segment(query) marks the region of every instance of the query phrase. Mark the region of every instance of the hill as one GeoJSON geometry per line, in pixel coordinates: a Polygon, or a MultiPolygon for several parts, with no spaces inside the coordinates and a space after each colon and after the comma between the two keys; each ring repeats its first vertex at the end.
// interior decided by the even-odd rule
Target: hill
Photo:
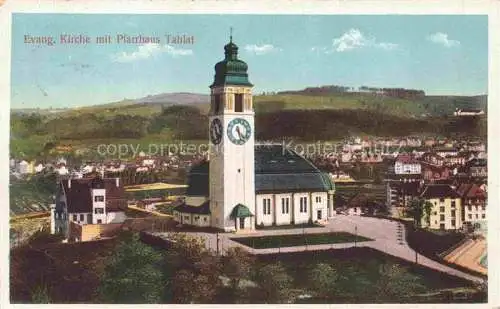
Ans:
{"type": "Polygon", "coordinates": [[[201,94],[180,92],[178,93],[165,93],[154,95],[149,95],[145,97],[134,100],[137,104],[161,103],[182,105],[199,104],[208,104],[210,101],[210,96],[207,94],[201,94]]]}
{"type": "MultiPolygon", "coordinates": [[[[302,140],[332,140],[351,135],[371,135],[400,136],[414,134],[456,135],[486,135],[486,117],[470,119],[460,119],[450,116],[456,108],[477,108],[486,109],[487,97],[427,96],[411,99],[375,95],[367,93],[334,93],[320,95],[290,94],[258,95],[254,97],[256,117],[256,139],[279,139],[286,137],[302,140]]],[[[113,142],[166,142],[174,140],[191,140],[206,141],[208,137],[207,129],[208,117],[208,96],[188,93],[163,94],[87,107],[69,109],[49,114],[41,112],[25,114],[14,111],[11,114],[11,152],[19,156],[34,156],[48,152],[57,144],[77,144],[84,147],[113,142]],[[169,100],[178,100],[183,103],[169,102],[169,100]]]]}

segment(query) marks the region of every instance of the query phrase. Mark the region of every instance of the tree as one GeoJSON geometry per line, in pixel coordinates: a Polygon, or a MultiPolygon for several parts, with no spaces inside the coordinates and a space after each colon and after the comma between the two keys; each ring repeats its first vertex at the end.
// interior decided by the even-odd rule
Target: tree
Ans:
{"type": "Polygon", "coordinates": [[[248,291],[241,287],[241,281],[250,279],[252,268],[255,262],[255,258],[240,247],[230,247],[225,256],[221,257],[221,268],[224,276],[229,278],[229,287],[225,288],[223,295],[220,297],[223,302],[232,303],[245,302],[246,298],[241,296],[245,295],[246,297],[248,291]]]}
{"type": "Polygon", "coordinates": [[[32,291],[31,296],[32,303],[37,304],[47,304],[51,303],[51,300],[50,295],[46,286],[38,286],[32,291]]]}
{"type": "Polygon", "coordinates": [[[418,199],[413,199],[410,201],[409,208],[409,214],[414,220],[415,225],[419,227],[421,227],[422,220],[425,220],[428,226],[430,223],[430,218],[433,206],[431,202],[424,200],[426,199],[416,198],[418,199]]]}
{"type": "Polygon", "coordinates": [[[287,303],[290,299],[292,279],[280,262],[272,264],[268,264],[256,270],[255,279],[260,288],[260,293],[262,302],[267,303],[287,303]]]}
{"type": "Polygon", "coordinates": [[[339,277],[339,276],[333,266],[328,264],[323,263],[319,263],[312,268],[309,275],[309,285],[313,290],[317,292],[318,296],[326,298],[330,298],[335,291],[335,286],[339,277]]]}
{"type": "Polygon", "coordinates": [[[251,269],[255,261],[254,257],[249,254],[240,247],[231,247],[227,252],[225,257],[222,258],[222,267],[224,274],[230,279],[231,287],[236,290],[239,286],[241,279],[249,279],[250,277],[251,269]]]}
{"type": "Polygon", "coordinates": [[[185,235],[172,233],[169,236],[171,243],[171,248],[166,252],[164,273],[166,278],[168,278],[167,283],[164,289],[164,301],[176,303],[213,303],[222,286],[220,264],[217,257],[210,251],[206,248],[203,240],[185,235]]]}
{"type": "Polygon", "coordinates": [[[106,303],[157,303],[161,301],[162,288],[164,284],[164,280],[161,270],[162,254],[151,247],[141,242],[137,234],[125,235],[113,255],[106,266],[98,289],[101,300],[106,303]]]}
{"type": "Polygon", "coordinates": [[[376,303],[393,302],[398,302],[407,296],[424,291],[425,289],[423,285],[419,281],[418,277],[409,273],[406,269],[397,264],[386,263],[379,266],[379,279],[377,280],[374,294],[376,303]]]}

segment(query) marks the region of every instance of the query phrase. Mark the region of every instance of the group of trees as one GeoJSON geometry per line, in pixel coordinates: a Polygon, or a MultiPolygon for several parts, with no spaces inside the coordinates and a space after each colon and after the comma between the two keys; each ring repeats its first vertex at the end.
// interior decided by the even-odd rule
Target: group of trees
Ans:
{"type": "Polygon", "coordinates": [[[425,92],[422,90],[411,89],[399,88],[380,88],[374,87],[362,86],[358,88],[360,91],[365,92],[379,93],[387,96],[399,98],[410,99],[422,98],[425,97],[425,92]]]}
{"type": "Polygon", "coordinates": [[[125,236],[106,266],[101,278],[101,283],[98,289],[100,297],[99,302],[110,303],[246,303],[254,302],[263,303],[279,303],[288,301],[288,296],[283,293],[290,289],[291,279],[286,273],[283,267],[278,264],[272,264],[262,268],[257,268],[253,257],[239,248],[230,248],[224,256],[218,256],[206,248],[201,240],[183,235],[172,235],[172,246],[167,251],[155,249],[146,244],[142,243],[137,234],[130,234],[125,236]]]}
{"type": "Polygon", "coordinates": [[[36,135],[47,135],[52,136],[54,140],[75,139],[74,140],[108,138],[141,138],[148,134],[163,133],[170,133],[173,138],[184,139],[197,139],[206,137],[206,130],[204,126],[193,125],[193,123],[207,123],[207,117],[197,107],[173,105],[162,109],[161,113],[151,117],[129,114],[120,114],[110,115],[95,113],[85,113],[69,116],[48,118],[35,113],[29,114],[11,114],[11,137],[16,138],[24,138],[36,135]]]}
{"type": "Polygon", "coordinates": [[[426,222],[426,226],[430,225],[430,219],[433,206],[432,203],[421,198],[416,198],[411,200],[406,214],[412,218],[416,227],[422,227],[422,221],[426,222]]]}
{"type": "Polygon", "coordinates": [[[302,90],[290,91],[286,91],[278,92],[278,94],[303,94],[322,95],[327,94],[350,93],[357,93],[362,92],[367,93],[380,94],[391,97],[408,99],[412,99],[421,98],[425,97],[425,92],[422,90],[399,88],[380,88],[374,87],[362,86],[358,88],[338,85],[324,85],[326,86],[312,87],[308,87],[302,90]]]}
{"type": "Polygon", "coordinates": [[[99,288],[100,302],[113,303],[288,303],[297,301],[300,294],[306,294],[322,303],[345,301],[365,300],[369,302],[394,302],[406,298],[409,294],[422,291],[423,287],[416,276],[411,274],[396,263],[383,263],[375,268],[375,277],[368,280],[346,275],[346,269],[337,269],[334,264],[319,262],[307,266],[307,276],[295,279],[281,261],[270,261],[264,262],[240,248],[229,248],[224,256],[219,256],[207,249],[201,240],[183,235],[171,235],[172,239],[171,247],[166,251],[154,249],[140,241],[139,236],[131,234],[124,238],[105,267],[99,288]]]}
{"type": "Polygon", "coordinates": [[[324,85],[326,86],[312,87],[308,87],[302,90],[292,91],[286,91],[278,92],[278,94],[314,94],[312,95],[321,94],[331,94],[340,93],[351,92],[355,90],[355,88],[351,87],[336,85],[324,85]]]}

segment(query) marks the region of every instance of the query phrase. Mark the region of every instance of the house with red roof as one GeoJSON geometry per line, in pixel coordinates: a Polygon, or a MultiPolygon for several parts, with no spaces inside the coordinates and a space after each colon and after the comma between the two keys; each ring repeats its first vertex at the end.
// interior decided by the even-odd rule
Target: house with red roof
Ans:
{"type": "Polygon", "coordinates": [[[122,183],[119,178],[103,178],[97,174],[97,175],[91,178],[74,178],[62,179],[59,183],[55,206],[51,212],[51,220],[53,220],[54,232],[62,234],[77,241],[83,238],[71,234],[71,230],[82,230],[82,226],[89,225],[102,225],[119,223],[123,223],[126,218],[125,212],[127,208],[127,202],[125,196],[125,191],[122,183]]]}
{"type": "Polygon", "coordinates": [[[407,174],[421,174],[421,165],[412,155],[408,154],[401,154],[396,158],[394,166],[394,171],[396,175],[407,174]]]}
{"type": "Polygon", "coordinates": [[[472,184],[463,184],[458,187],[457,192],[461,197],[463,206],[462,217],[463,221],[467,223],[472,225],[477,222],[487,220],[486,214],[487,194],[486,189],[484,185],[472,184]]]}

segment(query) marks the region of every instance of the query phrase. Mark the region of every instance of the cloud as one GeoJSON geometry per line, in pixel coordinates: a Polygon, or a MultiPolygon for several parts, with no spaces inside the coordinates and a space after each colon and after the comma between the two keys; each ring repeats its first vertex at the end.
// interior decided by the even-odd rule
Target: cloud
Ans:
{"type": "Polygon", "coordinates": [[[137,50],[129,53],[125,52],[121,52],[111,56],[113,62],[130,62],[134,61],[147,59],[154,56],[164,53],[168,54],[174,57],[179,56],[183,56],[192,55],[193,51],[189,49],[183,49],[177,48],[167,44],[166,45],[162,45],[154,43],[147,43],[149,44],[140,45],[137,50]]]}
{"type": "Polygon", "coordinates": [[[265,44],[258,46],[260,45],[253,44],[249,44],[244,47],[247,52],[253,53],[256,55],[262,55],[267,54],[273,52],[281,51],[281,49],[276,47],[271,44],[265,44]]]}
{"type": "MultiPolygon", "coordinates": [[[[332,44],[332,48],[326,52],[344,52],[362,48],[369,47],[379,48],[385,50],[393,50],[398,48],[398,44],[387,42],[379,42],[374,38],[369,38],[364,35],[359,29],[350,29],[338,38],[334,38],[332,44]]],[[[313,47],[314,52],[323,48],[317,48],[313,47]]]]}
{"type": "Polygon", "coordinates": [[[381,43],[376,43],[376,46],[382,49],[387,50],[393,50],[398,48],[399,47],[398,44],[393,43],[389,43],[383,42],[381,43]]]}
{"type": "Polygon", "coordinates": [[[428,40],[434,43],[440,44],[448,48],[460,45],[460,42],[457,40],[453,40],[448,38],[448,34],[440,32],[437,32],[432,34],[427,37],[428,40]]]}

